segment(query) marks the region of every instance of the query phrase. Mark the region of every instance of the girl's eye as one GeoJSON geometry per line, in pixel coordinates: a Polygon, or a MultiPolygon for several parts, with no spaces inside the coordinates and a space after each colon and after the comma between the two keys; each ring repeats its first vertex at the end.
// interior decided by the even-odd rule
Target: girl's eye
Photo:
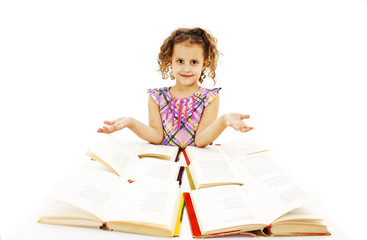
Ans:
{"type": "Polygon", "coordinates": [[[183,60],[179,59],[176,61],[179,63],[183,63],[183,60]]]}
{"type": "Polygon", "coordinates": [[[194,60],[190,63],[194,64],[198,64],[198,61],[194,60]]]}

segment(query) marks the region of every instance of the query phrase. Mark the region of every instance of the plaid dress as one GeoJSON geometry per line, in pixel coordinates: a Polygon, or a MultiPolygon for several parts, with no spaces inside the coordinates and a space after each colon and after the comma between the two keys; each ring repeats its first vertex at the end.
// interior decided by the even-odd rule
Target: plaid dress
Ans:
{"type": "Polygon", "coordinates": [[[172,97],[169,92],[169,87],[165,87],[163,88],[149,89],[148,93],[159,106],[164,133],[164,138],[161,144],[162,145],[180,146],[178,147],[183,148],[190,145],[195,146],[195,134],[203,112],[206,106],[218,95],[220,88],[209,89],[200,87],[196,93],[189,97],[181,99],[172,97]]]}

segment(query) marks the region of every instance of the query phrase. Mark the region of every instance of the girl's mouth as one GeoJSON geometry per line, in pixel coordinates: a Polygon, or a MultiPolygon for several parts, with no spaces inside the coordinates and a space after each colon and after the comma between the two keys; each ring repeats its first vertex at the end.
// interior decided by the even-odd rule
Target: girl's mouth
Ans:
{"type": "Polygon", "coordinates": [[[181,74],[182,77],[185,78],[189,78],[193,76],[191,75],[181,74]]]}

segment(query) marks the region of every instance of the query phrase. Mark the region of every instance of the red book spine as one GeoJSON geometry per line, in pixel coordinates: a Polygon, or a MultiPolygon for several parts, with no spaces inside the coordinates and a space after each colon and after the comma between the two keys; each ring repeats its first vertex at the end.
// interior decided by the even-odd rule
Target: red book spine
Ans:
{"type": "Polygon", "coordinates": [[[202,235],[198,224],[197,218],[193,205],[191,198],[191,196],[189,192],[184,192],[183,194],[185,202],[185,204],[191,229],[192,232],[192,236],[195,238],[199,238],[203,236],[202,235]]]}
{"type": "Polygon", "coordinates": [[[186,161],[187,166],[191,165],[190,164],[190,161],[184,148],[182,151],[182,152],[186,161]]]}

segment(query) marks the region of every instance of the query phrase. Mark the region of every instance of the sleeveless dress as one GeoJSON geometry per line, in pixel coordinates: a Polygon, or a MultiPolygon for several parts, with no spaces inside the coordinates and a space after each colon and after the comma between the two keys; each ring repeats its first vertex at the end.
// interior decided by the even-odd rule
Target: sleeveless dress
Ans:
{"type": "Polygon", "coordinates": [[[197,128],[204,110],[207,105],[212,102],[219,93],[220,88],[209,89],[200,87],[196,93],[189,97],[183,99],[172,97],[169,92],[170,87],[165,87],[163,88],[149,89],[148,93],[159,106],[160,112],[164,133],[164,137],[161,145],[179,146],[182,150],[188,145],[195,146],[195,136],[197,128]]]}

